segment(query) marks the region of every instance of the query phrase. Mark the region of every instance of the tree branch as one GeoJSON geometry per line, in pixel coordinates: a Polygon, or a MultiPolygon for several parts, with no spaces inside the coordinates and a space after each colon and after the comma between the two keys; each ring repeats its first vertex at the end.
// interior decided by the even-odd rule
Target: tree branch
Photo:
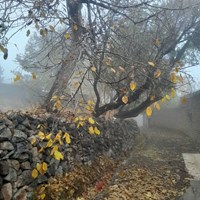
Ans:
{"type": "Polygon", "coordinates": [[[123,119],[125,118],[136,117],[149,106],[153,103],[159,100],[159,98],[157,98],[152,101],[149,96],[148,98],[137,107],[127,111],[122,111],[118,113],[115,115],[114,116],[114,117],[123,119]]]}
{"type": "MultiPolygon", "coordinates": [[[[97,117],[110,110],[116,109],[125,104],[122,101],[122,96],[123,95],[119,96],[117,100],[110,103],[106,104],[102,106],[98,109],[94,111],[93,115],[97,117]]],[[[138,99],[139,99],[140,95],[150,87],[150,78],[147,78],[146,82],[138,89],[132,93],[129,97],[129,104],[138,99]]]]}

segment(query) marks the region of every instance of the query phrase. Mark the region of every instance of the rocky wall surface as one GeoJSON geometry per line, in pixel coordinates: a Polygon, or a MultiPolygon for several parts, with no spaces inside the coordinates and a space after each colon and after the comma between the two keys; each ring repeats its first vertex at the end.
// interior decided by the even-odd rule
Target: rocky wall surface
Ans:
{"type": "Polygon", "coordinates": [[[117,158],[124,153],[126,153],[133,147],[134,141],[134,135],[138,133],[138,128],[136,122],[133,120],[128,120],[120,121],[116,120],[112,122],[101,119],[97,122],[98,126],[101,131],[100,135],[95,135],[88,134],[87,130],[83,128],[77,129],[75,124],[66,122],[64,118],[58,120],[50,116],[40,118],[36,116],[24,113],[11,113],[9,114],[1,114],[0,117],[0,192],[0,199],[10,200],[11,199],[16,200],[29,199],[28,195],[30,194],[34,187],[47,181],[51,177],[56,176],[60,176],[72,169],[74,164],[85,164],[90,165],[95,158],[100,155],[108,155],[117,158]],[[37,151],[43,146],[43,142],[39,141],[32,145],[31,142],[32,138],[38,134],[38,125],[42,125],[49,131],[55,133],[59,130],[70,133],[71,143],[60,146],[60,151],[64,154],[64,159],[60,161],[49,155],[51,150],[50,148],[45,149],[42,154],[37,151]],[[44,160],[48,165],[48,169],[46,173],[42,175],[41,174],[35,179],[32,178],[31,173],[35,166],[44,160]]]}

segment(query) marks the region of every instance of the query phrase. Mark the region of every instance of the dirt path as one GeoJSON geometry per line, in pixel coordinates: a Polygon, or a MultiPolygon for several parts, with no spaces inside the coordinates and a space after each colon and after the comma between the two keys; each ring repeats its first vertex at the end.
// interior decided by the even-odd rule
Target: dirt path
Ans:
{"type": "Polygon", "coordinates": [[[106,188],[100,194],[96,196],[95,200],[174,200],[172,199],[179,200],[189,186],[189,176],[186,170],[182,155],[182,153],[195,153],[199,152],[198,146],[195,143],[190,137],[180,132],[167,130],[167,129],[154,128],[152,129],[142,130],[140,135],[137,136],[136,140],[136,144],[128,159],[118,169],[115,175],[106,188]]]}

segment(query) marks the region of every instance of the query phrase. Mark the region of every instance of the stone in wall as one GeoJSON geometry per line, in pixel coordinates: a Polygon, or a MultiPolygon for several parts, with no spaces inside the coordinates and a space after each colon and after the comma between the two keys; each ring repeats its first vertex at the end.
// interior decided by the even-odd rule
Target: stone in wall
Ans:
{"type": "Polygon", "coordinates": [[[134,142],[134,135],[139,132],[136,122],[132,120],[126,120],[122,121],[118,120],[112,121],[106,121],[102,118],[98,119],[97,123],[101,132],[100,136],[95,135],[91,135],[84,129],[77,130],[75,124],[66,123],[64,118],[60,119],[54,118],[52,116],[42,117],[34,115],[19,113],[11,113],[9,114],[2,114],[3,117],[0,120],[0,186],[1,189],[0,194],[0,200],[3,199],[26,199],[30,193],[31,189],[42,183],[46,182],[51,176],[61,176],[72,168],[75,163],[90,165],[95,158],[101,155],[108,155],[117,158],[124,153],[128,152],[133,146],[134,142]],[[38,150],[41,146],[42,142],[37,142],[33,145],[31,145],[31,140],[38,132],[37,128],[39,124],[43,124],[50,131],[56,134],[59,130],[66,131],[70,134],[71,142],[69,145],[65,145],[60,148],[64,156],[64,160],[59,161],[49,156],[50,150],[46,148],[43,154],[38,153],[38,150]],[[36,164],[42,162],[45,161],[48,165],[48,169],[46,174],[40,175],[37,179],[33,179],[31,176],[32,169],[35,168],[36,164]]]}

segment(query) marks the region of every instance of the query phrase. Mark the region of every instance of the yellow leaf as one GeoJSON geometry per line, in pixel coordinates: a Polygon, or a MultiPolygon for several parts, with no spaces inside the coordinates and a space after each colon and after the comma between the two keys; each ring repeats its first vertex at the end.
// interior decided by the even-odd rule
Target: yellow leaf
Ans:
{"type": "Polygon", "coordinates": [[[146,114],[149,118],[152,114],[152,110],[151,107],[147,107],[146,110],[146,114]]]}
{"type": "Polygon", "coordinates": [[[41,194],[40,197],[41,200],[44,200],[46,196],[46,194],[41,194]]]}
{"type": "Polygon", "coordinates": [[[127,97],[126,95],[122,97],[122,102],[125,104],[129,103],[128,102],[128,95],[127,97]]]}
{"type": "Polygon", "coordinates": [[[85,109],[89,111],[93,111],[94,109],[94,108],[88,105],[84,107],[86,108],[85,109]]]}
{"type": "Polygon", "coordinates": [[[51,99],[55,101],[59,99],[59,97],[55,95],[55,97],[54,95],[51,99]]]}
{"type": "Polygon", "coordinates": [[[63,137],[63,139],[64,137],[67,144],[68,144],[72,143],[71,142],[70,136],[66,131],[63,137]]]}
{"type": "Polygon", "coordinates": [[[79,118],[77,117],[75,117],[74,120],[75,123],[79,121],[79,118]]]}
{"type": "Polygon", "coordinates": [[[62,105],[60,100],[57,100],[54,105],[54,109],[55,107],[58,111],[62,110],[62,105]]]}
{"type": "Polygon", "coordinates": [[[43,162],[42,165],[42,170],[46,172],[48,167],[46,162],[43,162]]]}
{"type": "Polygon", "coordinates": [[[58,146],[56,144],[51,151],[50,155],[53,155],[55,151],[56,151],[58,150],[58,146]]]}
{"type": "Polygon", "coordinates": [[[156,97],[152,95],[151,97],[150,95],[150,99],[152,102],[155,98],[156,97]]]}
{"type": "Polygon", "coordinates": [[[88,101],[88,105],[93,106],[91,105],[95,105],[94,101],[90,100],[88,101]]]}
{"type": "Polygon", "coordinates": [[[54,143],[52,139],[49,139],[48,144],[47,142],[46,147],[51,147],[53,144],[54,143]]]}
{"type": "Polygon", "coordinates": [[[160,68],[159,70],[158,68],[154,74],[154,76],[155,78],[159,78],[161,74],[160,68]]]}
{"type": "Polygon", "coordinates": [[[100,135],[100,130],[96,127],[94,127],[94,132],[96,135],[100,135]]]}
{"type": "Polygon", "coordinates": [[[175,73],[171,73],[170,76],[171,80],[175,85],[177,82],[177,77],[175,73]]]}
{"type": "Polygon", "coordinates": [[[154,106],[157,110],[160,110],[160,104],[157,102],[156,103],[155,101],[154,106]]]}
{"type": "Polygon", "coordinates": [[[37,140],[36,137],[33,137],[31,141],[32,146],[37,140]]]}
{"type": "Polygon", "coordinates": [[[32,73],[32,79],[34,80],[38,79],[37,78],[35,73],[32,73]]]}
{"type": "Polygon", "coordinates": [[[181,103],[185,104],[187,101],[186,97],[181,97],[181,103]]]}
{"type": "Polygon", "coordinates": [[[94,134],[95,132],[94,133],[94,129],[91,125],[89,128],[89,132],[90,134],[94,134]]]}
{"type": "Polygon", "coordinates": [[[76,32],[78,30],[78,26],[75,24],[74,23],[73,28],[76,32]]]}
{"type": "Polygon", "coordinates": [[[54,157],[56,160],[60,160],[59,161],[64,159],[62,153],[57,150],[54,152],[54,157]]]}
{"type": "Polygon", "coordinates": [[[45,134],[43,132],[39,131],[38,134],[38,135],[41,140],[45,139],[45,134]]]}
{"type": "Polygon", "coordinates": [[[175,89],[173,87],[171,90],[171,97],[174,98],[176,94],[175,89]]]}
{"type": "Polygon", "coordinates": [[[84,122],[83,121],[79,121],[77,125],[77,128],[82,127],[84,126],[84,122]]]}
{"type": "Polygon", "coordinates": [[[95,123],[94,119],[90,117],[89,119],[88,117],[88,122],[91,124],[95,124],[95,123]]]}
{"type": "Polygon", "coordinates": [[[155,63],[154,63],[150,61],[150,62],[147,63],[152,67],[155,67],[155,63]]]}
{"type": "Polygon", "coordinates": [[[131,82],[130,85],[131,92],[132,91],[134,91],[136,87],[136,83],[135,82],[131,82]]]}
{"type": "Polygon", "coordinates": [[[62,131],[60,131],[56,134],[55,141],[57,140],[58,142],[59,140],[59,144],[62,145],[63,143],[61,139],[61,137],[62,131]]]}
{"type": "Polygon", "coordinates": [[[38,151],[40,154],[44,149],[44,147],[41,147],[38,151]]]}
{"type": "Polygon", "coordinates": [[[21,79],[20,75],[16,75],[14,79],[14,82],[19,81],[21,79]]]}
{"type": "Polygon", "coordinates": [[[71,36],[70,33],[66,32],[68,33],[65,33],[64,37],[66,38],[64,39],[70,39],[71,36]]]}
{"type": "Polygon", "coordinates": [[[165,103],[166,101],[166,97],[164,97],[161,99],[162,103],[165,103]]]}
{"type": "Polygon", "coordinates": [[[36,164],[36,168],[39,172],[41,169],[41,164],[39,163],[36,164]]]}
{"type": "Polygon", "coordinates": [[[38,177],[38,171],[35,169],[33,169],[32,172],[32,176],[34,179],[38,177]]]}
{"type": "Polygon", "coordinates": [[[170,100],[170,97],[171,96],[167,95],[165,96],[167,100],[170,100]]]}
{"type": "Polygon", "coordinates": [[[49,134],[44,137],[48,140],[52,138],[51,137],[52,133],[49,133],[49,134]]]}
{"type": "Polygon", "coordinates": [[[60,129],[56,135],[55,140],[59,140],[60,136],[61,138],[62,131],[61,133],[60,129]]]}
{"type": "Polygon", "coordinates": [[[96,72],[96,67],[92,66],[94,67],[91,67],[91,71],[96,72]]]}

